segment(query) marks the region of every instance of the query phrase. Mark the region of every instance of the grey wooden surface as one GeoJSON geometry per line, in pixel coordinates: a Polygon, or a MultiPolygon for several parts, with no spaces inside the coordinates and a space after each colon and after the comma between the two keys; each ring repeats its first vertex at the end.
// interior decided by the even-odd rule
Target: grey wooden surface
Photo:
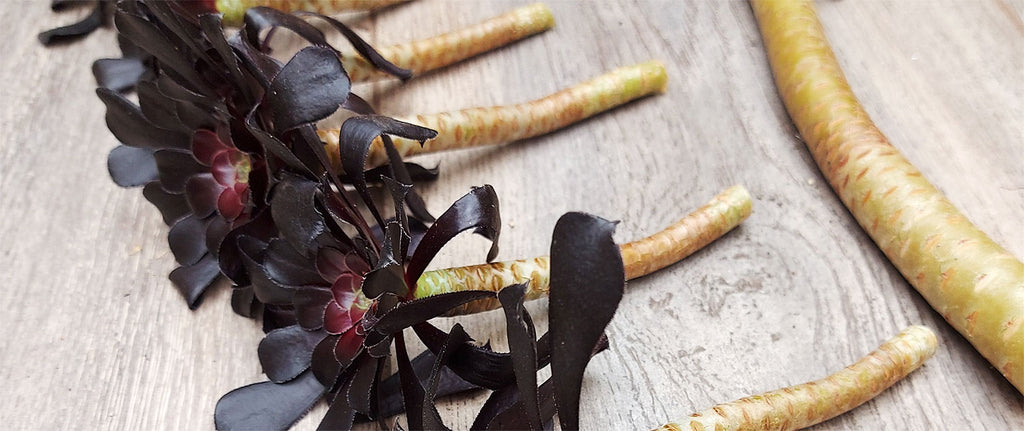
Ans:
{"type": "MultiPolygon", "coordinates": [[[[356,88],[388,114],[408,114],[529,100],[619,66],[652,59],[664,60],[670,76],[668,92],[542,138],[505,147],[441,155],[442,179],[422,190],[432,210],[439,211],[473,185],[492,183],[502,198],[502,258],[514,258],[546,253],[553,223],[564,211],[581,210],[622,221],[616,237],[623,242],[659,230],[731,184],[745,184],[755,197],[753,215],[739,229],[680,264],[632,283],[609,330],[612,348],[596,358],[588,370],[583,392],[584,429],[648,429],[720,402],[825,376],[855,360],[910,323],[935,328],[942,343],[936,356],[907,379],[855,411],[820,425],[818,429],[1024,429],[1023,397],[933,311],[885,259],[834,196],[796,135],[776,94],[751,10],[741,1],[549,1],[559,26],[551,32],[406,84],[378,83],[356,88]]],[[[165,242],[167,230],[138,190],[119,189],[107,177],[104,157],[117,142],[106,130],[89,69],[91,60],[116,53],[113,31],[104,30],[82,42],[46,50],[35,41],[36,32],[73,17],[51,15],[44,1],[8,0],[0,3],[0,95],[0,305],[0,387],[0,423],[4,429],[210,429],[215,401],[230,389],[263,379],[255,352],[261,334],[256,323],[230,313],[228,285],[217,285],[197,312],[189,311],[165,277],[175,264],[165,242]]],[[[971,219],[1017,256],[1024,256],[1024,1],[928,1],[822,1],[818,6],[829,37],[853,87],[882,130],[971,219]]],[[[377,44],[401,41],[474,22],[513,7],[509,2],[422,0],[351,22],[377,44]]],[[[456,429],[467,428],[484,395],[458,397],[440,402],[443,418],[456,429]]],[[[438,265],[478,263],[486,253],[481,240],[461,237],[439,258],[438,265]]],[[[504,346],[500,313],[464,317],[477,337],[504,346]]],[[[312,430],[325,410],[321,405],[296,427],[312,430]]],[[[529,308],[536,314],[545,311],[543,299],[529,308]]]]}

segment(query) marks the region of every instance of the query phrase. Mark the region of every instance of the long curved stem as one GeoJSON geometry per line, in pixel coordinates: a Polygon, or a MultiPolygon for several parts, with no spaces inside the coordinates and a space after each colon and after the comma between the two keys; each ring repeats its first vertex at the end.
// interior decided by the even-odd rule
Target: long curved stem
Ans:
{"type": "MultiPolygon", "coordinates": [[[[634,279],[651,273],[681,260],[725,234],[749,216],[752,204],[749,193],[741,186],[732,186],[716,196],[706,204],[664,230],[648,237],[620,246],[627,279],[634,279]]],[[[486,290],[497,291],[507,286],[529,280],[529,289],[526,294],[526,299],[536,299],[547,295],[549,288],[549,257],[542,256],[536,258],[427,271],[417,281],[414,293],[416,298],[463,290],[486,290]]],[[[453,311],[450,315],[469,314],[499,308],[497,299],[476,301],[453,311]]]]}
{"type": "Polygon", "coordinates": [[[777,390],[718,405],[682,420],[666,424],[655,431],[729,431],[733,430],[764,431],[780,431],[806,428],[847,412],[873,398],[921,366],[925,360],[933,356],[937,348],[937,338],[931,330],[922,326],[911,326],[884,343],[876,350],[849,366],[823,379],[777,390]]]}
{"type": "Polygon", "coordinates": [[[826,39],[811,2],[803,0],[753,0],[752,5],[759,24],[778,89],[788,111],[819,167],[843,202],[861,225],[895,266],[923,297],[1020,391],[1024,393],[1024,264],[976,227],[904,157],[889,142],[871,120],[852,92],[826,39]]]}
{"type": "MultiPolygon", "coordinates": [[[[421,146],[419,142],[401,138],[394,139],[395,147],[403,157],[432,152],[500,144],[529,138],[549,133],[602,112],[612,109],[633,100],[664,91],[667,84],[667,74],[661,62],[651,61],[635,65],[619,68],[588,81],[536,100],[514,105],[475,108],[429,115],[419,115],[401,120],[437,130],[439,135],[421,146]]],[[[338,157],[338,129],[323,129],[318,132],[333,163],[340,168],[338,157]]],[[[367,167],[381,166],[388,160],[379,140],[373,144],[367,159],[367,167]]]]}

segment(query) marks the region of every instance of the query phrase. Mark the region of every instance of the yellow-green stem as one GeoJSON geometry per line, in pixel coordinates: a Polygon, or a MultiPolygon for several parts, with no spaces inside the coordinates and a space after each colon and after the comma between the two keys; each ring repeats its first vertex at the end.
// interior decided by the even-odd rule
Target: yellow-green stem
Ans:
{"type": "Polygon", "coordinates": [[[937,339],[931,330],[922,326],[911,326],[883,344],[877,349],[850,366],[823,379],[781,389],[715,406],[682,420],[666,424],[655,431],[680,431],[684,430],[701,431],[782,431],[806,428],[844,413],[873,398],[922,365],[924,361],[933,356],[937,347],[937,339]]]}
{"type": "MultiPolygon", "coordinates": [[[[749,216],[752,205],[749,194],[743,186],[733,186],[720,193],[709,202],[666,229],[651,236],[620,246],[626,277],[632,279],[643,276],[683,259],[728,232],[749,216]]],[[[549,257],[542,256],[536,258],[427,271],[418,279],[414,292],[416,298],[464,290],[484,290],[497,291],[509,285],[530,281],[526,298],[535,299],[546,296],[549,290],[549,257]]],[[[454,311],[450,315],[469,314],[494,309],[500,306],[497,299],[472,302],[454,311]]]]}
{"type": "Polygon", "coordinates": [[[1020,391],[1024,393],[1024,264],[976,227],[899,153],[873,123],[852,92],[826,39],[811,2],[803,0],[753,0],[752,5],[759,25],[778,89],[790,115],[820,168],[841,200],[893,264],[924,298],[1020,391]]]}
{"type": "MultiPolygon", "coordinates": [[[[400,138],[394,139],[395,147],[403,157],[425,153],[506,143],[546,134],[605,111],[642,97],[664,91],[667,84],[667,75],[661,62],[651,61],[631,66],[619,68],[593,79],[534,101],[513,105],[475,108],[429,115],[420,115],[402,120],[436,130],[439,135],[421,146],[419,142],[400,138]]],[[[326,129],[318,131],[335,166],[340,168],[338,157],[338,129],[326,129]]],[[[387,157],[379,140],[373,144],[367,159],[367,167],[374,167],[387,163],[387,157]]]]}
{"type": "Polygon", "coordinates": [[[376,9],[399,3],[405,2],[410,0],[216,0],[216,9],[223,14],[223,21],[228,25],[240,25],[247,9],[260,6],[272,8],[285,12],[300,11],[308,11],[328,15],[346,11],[355,11],[376,9]]]}
{"type": "MultiPolygon", "coordinates": [[[[544,31],[554,27],[554,17],[549,8],[543,4],[538,3],[519,8],[471,26],[433,37],[381,48],[377,52],[397,66],[410,70],[415,74],[420,74],[438,69],[464,60],[544,31]]],[[[353,81],[361,81],[389,76],[379,71],[361,56],[354,54],[346,54],[341,57],[343,65],[353,81]]]]}

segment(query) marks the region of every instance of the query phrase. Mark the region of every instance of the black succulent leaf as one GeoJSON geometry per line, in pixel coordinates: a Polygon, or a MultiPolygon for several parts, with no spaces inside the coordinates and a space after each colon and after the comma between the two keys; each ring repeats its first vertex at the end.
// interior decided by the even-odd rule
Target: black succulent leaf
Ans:
{"type": "Polygon", "coordinates": [[[539,431],[542,427],[542,422],[536,373],[538,369],[536,332],[532,321],[528,312],[523,308],[523,304],[528,283],[505,287],[497,295],[504,311],[506,322],[506,328],[510,350],[515,353],[511,355],[516,381],[519,403],[525,411],[530,430],[539,431]]]}
{"type": "Polygon", "coordinates": [[[156,73],[152,63],[152,56],[133,44],[128,38],[118,35],[118,44],[123,55],[119,58],[105,58],[95,61],[92,66],[92,72],[99,87],[109,89],[116,92],[124,92],[133,88],[141,81],[148,81],[153,79],[156,73]]]}
{"type": "Polygon", "coordinates": [[[113,1],[109,0],[77,1],[65,0],[52,0],[51,9],[56,12],[62,12],[70,9],[70,6],[92,6],[91,12],[81,20],[72,24],[44,31],[37,36],[42,45],[52,45],[58,43],[74,41],[90,34],[97,29],[108,25],[110,18],[113,1]]]}
{"type": "Polygon", "coordinates": [[[308,370],[296,378],[281,384],[268,381],[245,386],[234,390],[223,396],[218,400],[215,411],[215,428],[221,430],[286,429],[303,417],[323,396],[325,389],[308,370]]]}

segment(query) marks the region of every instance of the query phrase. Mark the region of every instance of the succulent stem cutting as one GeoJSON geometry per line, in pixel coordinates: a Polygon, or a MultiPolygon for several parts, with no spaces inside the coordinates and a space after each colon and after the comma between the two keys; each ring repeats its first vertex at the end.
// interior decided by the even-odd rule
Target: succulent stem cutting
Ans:
{"type": "Polygon", "coordinates": [[[704,431],[784,431],[801,429],[820,423],[851,410],[873,398],[918,368],[928,359],[933,356],[937,348],[937,339],[931,330],[922,326],[911,326],[885,342],[875,350],[855,363],[825,378],[718,405],[704,411],[696,413],[682,420],[663,425],[656,431],[679,431],[683,430],[704,431]]]}
{"type": "Polygon", "coordinates": [[[779,92],[791,117],[823,174],[861,226],[915,289],[1007,379],[1020,391],[1024,392],[1024,264],[976,227],[897,150],[874,124],[851,90],[828,43],[811,1],[803,0],[752,0],[752,5],[759,24],[779,92]]]}
{"type": "MultiPolygon", "coordinates": [[[[397,117],[407,122],[429,128],[439,132],[436,137],[423,143],[401,138],[392,139],[396,149],[403,158],[426,153],[501,144],[531,138],[552,132],[642,97],[663,92],[667,84],[667,77],[663,64],[652,61],[631,66],[621,67],[585,82],[533,101],[512,105],[474,108],[428,115],[417,115],[407,118],[397,117]]],[[[385,165],[389,159],[379,139],[374,144],[367,158],[367,168],[385,165]]],[[[322,129],[317,131],[329,154],[335,154],[338,147],[338,129],[322,129]]],[[[332,163],[340,164],[339,160],[333,158],[332,163]]]]}

